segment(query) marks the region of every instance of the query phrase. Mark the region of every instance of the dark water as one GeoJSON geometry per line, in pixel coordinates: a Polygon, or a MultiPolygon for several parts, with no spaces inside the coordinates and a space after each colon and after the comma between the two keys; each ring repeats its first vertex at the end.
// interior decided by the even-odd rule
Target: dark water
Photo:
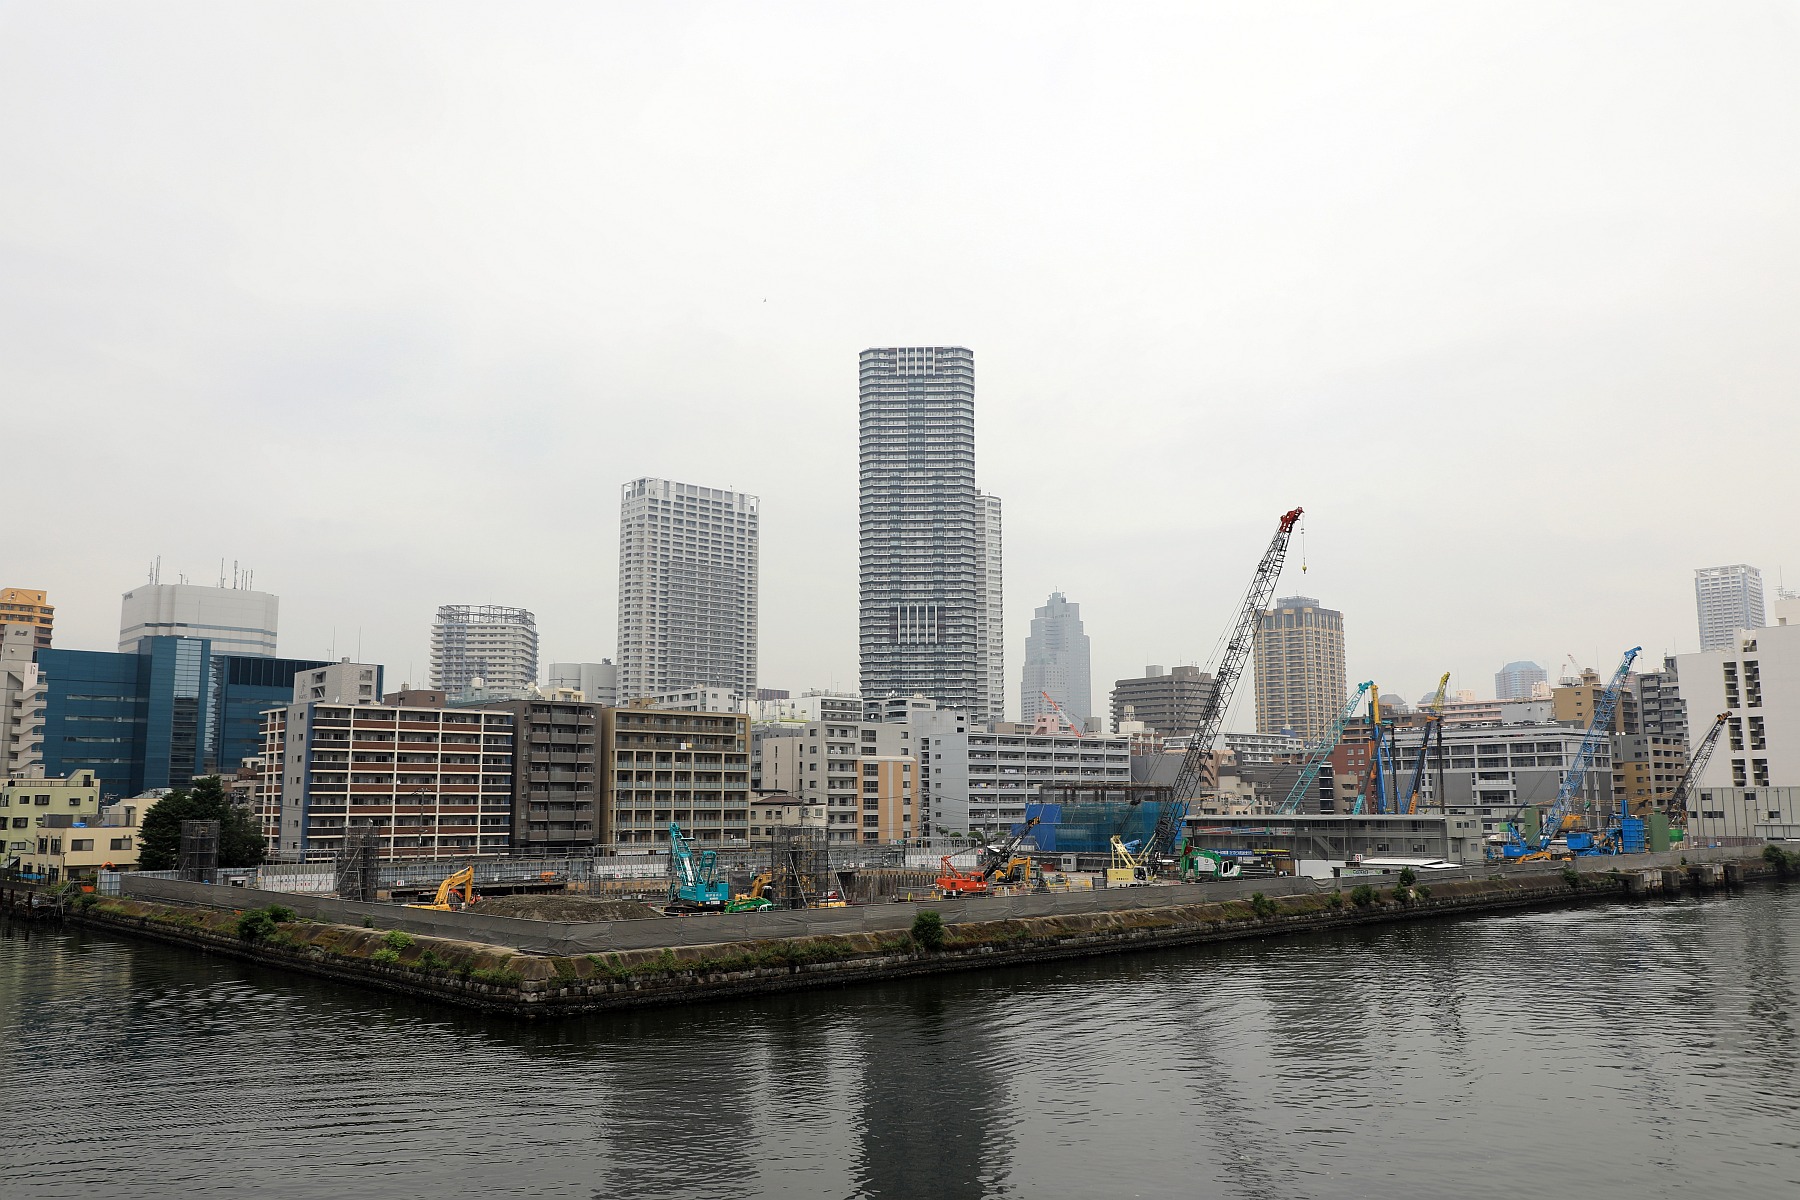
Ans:
{"type": "Polygon", "coordinates": [[[10,1199],[105,1195],[738,1197],[1211,1196],[1254,1197],[1800,1197],[1800,889],[1762,887],[1735,898],[1517,915],[979,973],[710,1006],[529,1026],[459,1014],[191,953],[95,935],[15,928],[0,948],[0,1192],[10,1199]]]}

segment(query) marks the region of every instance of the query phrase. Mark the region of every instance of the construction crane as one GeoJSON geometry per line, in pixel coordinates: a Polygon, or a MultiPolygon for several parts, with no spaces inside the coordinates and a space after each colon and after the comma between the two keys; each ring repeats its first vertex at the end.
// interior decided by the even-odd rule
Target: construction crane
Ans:
{"type": "Polygon", "coordinates": [[[1085,736],[1085,730],[1067,715],[1055,699],[1046,691],[1040,690],[1040,694],[1058,718],[1068,725],[1073,735],[1078,738],[1085,736]]]}
{"type": "Polygon", "coordinates": [[[679,911],[722,911],[730,900],[730,883],[717,877],[717,852],[707,849],[696,856],[676,823],[671,823],[669,831],[671,878],[670,908],[679,911]]]}
{"type": "Polygon", "coordinates": [[[1385,732],[1380,713],[1380,694],[1378,688],[1372,688],[1369,703],[1370,746],[1369,761],[1362,793],[1358,798],[1352,812],[1358,814],[1364,813],[1370,793],[1375,795],[1375,813],[1388,812],[1388,796],[1391,780],[1394,773],[1390,741],[1385,732]]]}
{"type": "MultiPolygon", "coordinates": [[[[1419,791],[1429,754],[1430,745],[1435,730],[1438,740],[1438,751],[1441,759],[1443,752],[1441,728],[1443,716],[1442,710],[1450,677],[1450,672],[1445,672],[1441,677],[1435,696],[1425,717],[1426,723],[1418,754],[1409,784],[1404,810],[1408,814],[1416,813],[1419,791]]],[[[1437,799],[1441,809],[1443,802],[1441,794],[1437,799]]]]}
{"type": "Polygon", "coordinates": [[[1564,821],[1571,813],[1584,785],[1598,748],[1610,738],[1612,720],[1622,686],[1641,647],[1633,647],[1625,652],[1618,667],[1597,701],[1592,719],[1572,762],[1565,772],[1555,802],[1541,822],[1536,843],[1528,841],[1518,832],[1517,818],[1513,823],[1510,840],[1501,848],[1504,857],[1521,860],[1548,859],[1553,840],[1561,832],[1564,821]]]}
{"type": "Polygon", "coordinates": [[[1302,771],[1284,800],[1276,809],[1276,814],[1285,815],[1297,813],[1305,797],[1310,791],[1338,743],[1348,723],[1353,720],[1362,698],[1375,687],[1372,681],[1365,681],[1359,685],[1322,739],[1310,749],[1302,771]]]}
{"type": "Polygon", "coordinates": [[[1112,853],[1111,864],[1105,872],[1106,887],[1110,889],[1149,885],[1151,867],[1144,855],[1134,855],[1119,836],[1114,835],[1110,842],[1112,853]]]}
{"type": "Polygon", "coordinates": [[[1220,732],[1233,692],[1251,653],[1261,618],[1274,594],[1293,529],[1304,513],[1298,506],[1280,517],[1278,528],[1258,564],[1246,592],[1214,674],[1214,686],[1203,707],[1170,794],[1172,800],[1160,810],[1154,829],[1140,852],[1140,860],[1154,870],[1161,855],[1173,851],[1191,800],[1197,795],[1208,764],[1211,749],[1220,732]]]}
{"type": "Polygon", "coordinates": [[[1014,859],[1016,850],[1030,832],[1043,818],[1039,815],[1030,818],[1017,828],[1009,839],[998,847],[989,845],[983,847],[979,861],[979,871],[982,879],[988,879],[1003,867],[1007,867],[1014,859]]]}
{"type": "Polygon", "coordinates": [[[1688,797],[1694,785],[1703,773],[1706,765],[1720,736],[1732,715],[1728,712],[1717,714],[1714,723],[1705,735],[1689,760],[1682,776],[1668,803],[1668,811],[1671,822],[1685,826],[1686,822],[1688,797]]]}

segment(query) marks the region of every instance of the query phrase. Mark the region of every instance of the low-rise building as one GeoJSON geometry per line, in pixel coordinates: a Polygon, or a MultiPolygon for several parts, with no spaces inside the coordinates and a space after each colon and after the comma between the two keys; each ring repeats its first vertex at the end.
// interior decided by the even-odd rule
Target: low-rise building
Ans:
{"type": "MultiPolygon", "coordinates": [[[[1585,736],[1585,728],[1559,724],[1532,723],[1512,725],[1446,726],[1421,779],[1418,809],[1474,816],[1481,821],[1484,833],[1496,833],[1526,805],[1543,807],[1553,802],[1585,736]]],[[[1602,828],[1616,815],[1610,739],[1602,739],[1575,801],[1574,812],[1589,828],[1602,828]]],[[[1396,745],[1396,790],[1403,792],[1412,774],[1420,748],[1417,738],[1405,738],[1396,745]]],[[[1373,797],[1365,806],[1365,813],[1376,809],[1373,797]]]]}
{"type": "Polygon", "coordinates": [[[714,845],[747,841],[749,826],[749,727],[747,714],[688,712],[634,706],[603,710],[600,738],[603,797],[601,838],[625,853],[646,852],[668,844],[668,826],[675,822],[690,841],[714,845]]]}
{"type": "Polygon", "coordinates": [[[980,830],[1001,830],[1025,821],[1025,804],[1035,801],[1036,790],[1047,783],[1082,781],[1127,784],[1133,780],[1130,738],[993,732],[956,710],[913,711],[908,722],[919,763],[921,822],[920,836],[938,836],[980,830]]]}
{"type": "Polygon", "coordinates": [[[803,798],[807,805],[823,805],[831,843],[872,843],[910,839],[918,834],[919,767],[912,750],[913,729],[906,723],[856,720],[857,702],[847,697],[821,707],[822,718],[780,736],[761,740],[761,788],[803,798]]]}
{"type": "Polygon", "coordinates": [[[772,841],[780,827],[801,826],[826,827],[826,806],[818,799],[809,804],[804,797],[788,795],[752,795],[750,802],[749,815],[750,825],[748,833],[751,843],[772,841]]]}
{"type": "Polygon", "coordinates": [[[13,780],[0,787],[0,825],[5,829],[1,866],[23,878],[46,882],[93,879],[100,869],[130,868],[136,862],[143,814],[155,800],[149,797],[102,807],[100,782],[92,772],[80,771],[66,778],[13,780]]]}
{"type": "Polygon", "coordinates": [[[1691,790],[1687,804],[1687,844],[1702,846],[1721,841],[1800,840],[1800,787],[1776,786],[1772,787],[1707,787],[1691,790]]]}

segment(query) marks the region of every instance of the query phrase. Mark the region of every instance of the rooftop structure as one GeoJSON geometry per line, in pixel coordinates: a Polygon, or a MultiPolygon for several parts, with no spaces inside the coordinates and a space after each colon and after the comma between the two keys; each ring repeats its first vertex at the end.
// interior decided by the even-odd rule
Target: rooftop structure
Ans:
{"type": "Polygon", "coordinates": [[[167,584],[152,581],[122,594],[118,652],[135,654],[144,640],[161,636],[208,640],[214,654],[272,658],[277,654],[278,596],[241,587],[203,586],[183,583],[167,584]]]}

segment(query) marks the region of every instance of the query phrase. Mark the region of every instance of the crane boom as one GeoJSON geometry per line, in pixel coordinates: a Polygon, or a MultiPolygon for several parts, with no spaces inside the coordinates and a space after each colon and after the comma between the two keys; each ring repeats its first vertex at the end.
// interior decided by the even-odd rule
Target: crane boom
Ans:
{"type": "Polygon", "coordinates": [[[1729,711],[1717,715],[1714,723],[1705,735],[1689,760],[1683,775],[1669,801],[1669,814],[1673,820],[1685,824],[1687,809],[1687,798],[1694,784],[1702,774],[1717,742],[1730,717],[1729,711]]]}
{"type": "Polygon", "coordinates": [[[1626,651],[1617,669],[1596,703],[1592,720],[1572,762],[1564,774],[1558,794],[1550,812],[1540,826],[1538,841],[1533,850],[1538,854],[1546,853],[1559,832],[1584,784],[1599,746],[1610,737],[1612,718],[1622,686],[1641,647],[1634,647],[1626,651]]]}
{"type": "Polygon", "coordinates": [[[1451,672],[1445,672],[1441,677],[1436,693],[1426,718],[1426,724],[1417,759],[1409,785],[1405,811],[1409,814],[1416,813],[1418,795],[1434,729],[1438,731],[1439,751],[1442,755],[1442,737],[1441,732],[1442,710],[1451,672]]]}
{"type": "Polygon", "coordinates": [[[1058,718],[1068,725],[1073,736],[1078,738],[1086,736],[1083,727],[1074,722],[1064,711],[1059,703],[1046,691],[1040,689],[1040,694],[1058,718]]]}
{"type": "Polygon", "coordinates": [[[1302,771],[1285,799],[1276,809],[1277,815],[1297,814],[1305,796],[1309,792],[1339,741],[1347,724],[1355,718],[1356,710],[1362,699],[1374,686],[1373,681],[1365,681],[1359,685],[1322,739],[1311,748],[1302,771]]]}
{"type": "Polygon", "coordinates": [[[1190,800],[1197,794],[1213,744],[1219,735],[1233,693],[1253,647],[1258,626],[1278,582],[1291,534],[1304,511],[1298,507],[1282,515],[1277,529],[1255,571],[1214,674],[1214,686],[1203,707],[1171,793],[1171,801],[1158,815],[1156,826],[1139,857],[1154,869],[1158,856],[1174,846],[1190,800]]]}

